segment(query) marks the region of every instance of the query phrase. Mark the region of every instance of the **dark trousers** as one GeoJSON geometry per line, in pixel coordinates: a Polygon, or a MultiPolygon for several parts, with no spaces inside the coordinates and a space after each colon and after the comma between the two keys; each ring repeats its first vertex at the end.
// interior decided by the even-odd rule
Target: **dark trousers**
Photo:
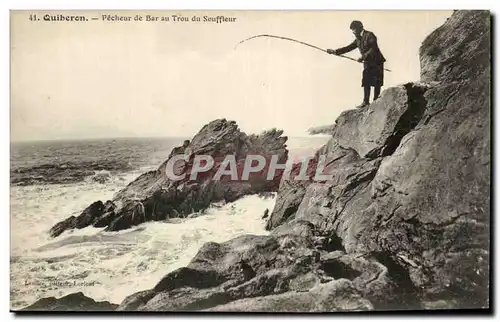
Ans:
{"type": "Polygon", "coordinates": [[[364,96],[363,103],[369,103],[369,99],[370,95],[371,87],[374,87],[374,96],[373,100],[375,100],[379,97],[381,88],[383,86],[384,76],[384,72],[383,63],[364,62],[364,65],[362,81],[362,86],[364,90],[364,96]]]}

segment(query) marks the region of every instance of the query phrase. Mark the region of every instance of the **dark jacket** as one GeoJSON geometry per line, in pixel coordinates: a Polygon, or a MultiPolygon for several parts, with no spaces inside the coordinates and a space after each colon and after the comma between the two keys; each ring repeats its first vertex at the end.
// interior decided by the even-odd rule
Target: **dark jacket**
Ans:
{"type": "Polygon", "coordinates": [[[337,54],[344,54],[358,48],[362,56],[364,62],[371,64],[380,64],[386,61],[379,48],[377,42],[377,38],[374,33],[370,31],[364,30],[362,35],[360,38],[356,37],[356,38],[352,43],[347,46],[340,48],[336,50],[337,54]]]}

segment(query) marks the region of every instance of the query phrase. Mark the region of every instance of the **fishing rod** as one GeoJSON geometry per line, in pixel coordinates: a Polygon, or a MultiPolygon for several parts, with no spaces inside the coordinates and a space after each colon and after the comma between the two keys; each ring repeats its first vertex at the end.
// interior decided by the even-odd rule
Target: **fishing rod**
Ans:
{"type": "MultiPolygon", "coordinates": [[[[238,43],[235,47],[235,49],[241,44],[252,39],[258,38],[261,37],[267,37],[274,38],[291,41],[294,42],[319,50],[325,53],[328,53],[328,51],[324,49],[311,44],[294,39],[288,37],[278,36],[266,34],[261,34],[259,35],[253,36],[243,40],[238,43]]],[[[336,56],[360,63],[360,62],[353,58],[343,55],[334,55],[336,56]]],[[[391,70],[387,69],[384,68],[385,71],[391,72],[391,70]]]]}

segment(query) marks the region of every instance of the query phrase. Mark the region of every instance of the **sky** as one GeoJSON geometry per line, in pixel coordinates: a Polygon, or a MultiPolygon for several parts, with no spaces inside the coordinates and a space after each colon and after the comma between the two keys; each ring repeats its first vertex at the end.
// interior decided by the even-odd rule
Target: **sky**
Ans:
{"type": "MultiPolygon", "coordinates": [[[[11,141],[124,137],[189,137],[197,133],[203,125],[217,118],[234,119],[245,133],[257,133],[270,128],[281,128],[289,136],[303,136],[309,127],[332,124],[342,111],[353,108],[362,101],[361,77],[362,65],[291,42],[276,39],[258,38],[234,47],[242,40],[257,34],[270,34],[294,38],[326,49],[344,46],[355,40],[348,24],[353,20],[361,20],[366,28],[376,34],[381,51],[386,58],[385,88],[419,80],[420,67],[418,54],[420,45],[427,35],[446,21],[452,12],[446,11],[208,11],[37,12],[40,21],[29,21],[29,12],[11,12],[11,141]],[[179,15],[187,18],[222,15],[237,19],[226,23],[155,21],[133,21],[136,14],[144,17],[149,14],[157,17],[179,15]],[[85,15],[88,22],[43,21],[43,14],[85,15]],[[132,17],[131,21],[102,21],[103,14],[132,17]]],[[[357,59],[361,54],[355,50],[347,55],[357,59]]]]}

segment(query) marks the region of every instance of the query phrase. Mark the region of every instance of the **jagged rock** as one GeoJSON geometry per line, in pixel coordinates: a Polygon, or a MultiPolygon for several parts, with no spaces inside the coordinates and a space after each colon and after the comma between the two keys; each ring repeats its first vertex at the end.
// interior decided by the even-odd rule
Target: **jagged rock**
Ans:
{"type": "Polygon", "coordinates": [[[343,241],[344,247],[349,251],[366,251],[366,249],[356,249],[356,237],[359,230],[363,227],[364,221],[358,218],[364,218],[359,213],[365,210],[373,201],[370,197],[370,191],[369,186],[377,171],[381,160],[379,159],[371,160],[363,159],[359,159],[343,166],[339,166],[332,168],[333,180],[326,183],[313,183],[309,185],[296,213],[295,218],[309,221],[322,230],[325,234],[334,231],[343,241]]]}
{"type": "Polygon", "coordinates": [[[139,224],[147,221],[144,206],[141,202],[137,201],[131,201],[121,208],[118,213],[114,216],[115,218],[107,227],[105,230],[108,231],[116,231],[128,228],[139,224]]]}
{"type": "Polygon", "coordinates": [[[76,227],[74,228],[80,229],[85,227],[91,224],[95,219],[103,214],[104,206],[104,204],[100,201],[96,201],[86,208],[76,219],[76,227]]]}
{"type": "MultiPolygon", "coordinates": [[[[310,181],[301,181],[289,180],[283,182],[280,186],[276,200],[275,206],[269,219],[266,224],[266,230],[271,230],[288,221],[294,219],[299,208],[306,193],[307,188],[314,182],[310,181]]],[[[345,165],[349,165],[353,162],[359,160],[359,156],[357,152],[351,148],[344,148],[335,143],[330,140],[327,144],[318,151],[317,155],[327,155],[328,162],[324,171],[334,175],[338,173],[348,175],[348,173],[342,171],[345,165]]],[[[318,185],[324,186],[323,182],[318,185]]]]}
{"type": "Polygon", "coordinates": [[[490,59],[491,53],[490,42],[491,14],[487,11],[480,10],[468,11],[456,11],[446,22],[445,24],[435,30],[425,39],[420,48],[421,81],[429,83],[436,82],[446,83],[458,81],[463,82],[480,76],[482,72],[490,69],[490,59]]]}
{"type": "Polygon", "coordinates": [[[97,302],[90,298],[85,296],[81,291],[77,293],[73,293],[60,298],[50,297],[41,299],[30,305],[22,309],[22,311],[113,311],[119,306],[107,301],[97,302]]]}
{"type": "Polygon", "coordinates": [[[422,95],[428,87],[409,83],[402,86],[390,88],[384,91],[379,99],[375,101],[366,108],[362,109],[347,110],[338,117],[330,140],[321,152],[327,154],[335,151],[338,146],[347,149],[352,148],[362,157],[366,157],[371,159],[392,154],[403,136],[407,134],[418,122],[424,113],[425,103],[422,95]]]}
{"type": "Polygon", "coordinates": [[[94,221],[93,226],[93,227],[100,228],[105,227],[112,223],[116,217],[116,213],[114,211],[110,211],[105,213],[94,221]]]}
{"type": "Polygon", "coordinates": [[[290,235],[298,236],[304,238],[306,238],[308,243],[312,243],[312,237],[318,235],[318,231],[317,231],[315,226],[309,221],[303,220],[292,220],[278,227],[271,232],[271,236],[277,236],[275,237],[290,235]]]}
{"type": "MultiPolygon", "coordinates": [[[[302,168],[304,165],[300,163],[294,163],[289,178],[281,181],[274,208],[266,224],[265,229],[270,230],[286,222],[293,220],[307,188],[312,182],[316,182],[314,178],[318,166],[319,158],[318,154],[310,160],[305,171],[305,176],[307,179],[302,178],[302,168]]],[[[328,161],[326,164],[325,171],[330,171],[329,168],[342,157],[328,161]]]]}
{"type": "Polygon", "coordinates": [[[109,171],[105,170],[103,170],[96,172],[90,179],[93,181],[103,184],[110,181],[112,178],[111,174],[109,171]]]}
{"type": "Polygon", "coordinates": [[[76,216],[72,216],[68,218],[60,222],[59,222],[55,225],[49,230],[49,233],[51,237],[56,237],[63,233],[63,232],[67,230],[74,229],[76,226],[76,216]]]}
{"type": "Polygon", "coordinates": [[[211,122],[203,127],[190,141],[185,141],[183,146],[173,149],[170,156],[181,154],[190,156],[187,163],[176,164],[178,170],[185,170],[187,175],[183,180],[171,180],[166,174],[167,159],[157,170],[144,173],[116,194],[112,201],[113,207],[94,214],[83,221],[77,218],[77,224],[71,217],[55,225],[51,230],[51,236],[56,236],[68,229],[81,228],[90,225],[97,227],[106,227],[105,231],[113,231],[126,229],[144,222],[154,220],[162,220],[175,217],[186,217],[190,214],[206,209],[214,202],[222,201],[231,202],[248,194],[271,192],[277,191],[282,171],[276,171],[275,180],[266,180],[267,167],[260,172],[250,174],[249,180],[230,180],[229,176],[224,176],[219,180],[213,180],[214,175],[227,155],[235,155],[237,168],[240,175],[247,155],[260,155],[270,160],[272,155],[278,155],[280,164],[286,162],[288,155],[286,145],[287,137],[282,136],[283,131],[274,129],[266,131],[259,135],[247,135],[239,130],[236,122],[220,119],[211,122]],[[215,164],[212,170],[198,175],[197,180],[191,180],[190,175],[195,155],[211,155],[215,160],[215,164]]]}
{"type": "Polygon", "coordinates": [[[89,206],[77,217],[72,216],[61,222],[60,222],[50,229],[49,233],[51,237],[57,237],[63,232],[70,229],[80,229],[92,224],[96,219],[102,215],[105,207],[102,201],[96,201],[89,206]]]}
{"type": "MultiPolygon", "coordinates": [[[[316,311],[354,307],[369,309],[373,307],[371,303],[387,302],[385,307],[401,302],[401,297],[394,291],[398,285],[398,281],[394,281],[388,276],[386,267],[381,264],[372,255],[360,254],[350,255],[341,250],[330,252],[315,248],[318,230],[310,223],[305,221],[293,221],[286,224],[288,229],[278,229],[268,236],[245,235],[221,244],[207,243],[202,247],[187,267],[181,268],[168,274],[153,288],[127,297],[117,310],[163,311],[190,310],[202,310],[247,298],[262,297],[282,293],[284,298],[293,298],[297,292],[310,292],[314,298],[319,291],[318,298],[322,305],[309,307],[311,311],[316,311]],[[326,304],[332,298],[327,296],[326,288],[333,294],[342,289],[347,292],[330,306],[326,304]],[[338,283],[347,278],[348,289],[340,288],[338,283]],[[322,284],[336,281],[325,288],[322,284]]],[[[309,304],[312,298],[306,300],[309,304]]]]}
{"type": "MultiPolygon", "coordinates": [[[[488,307],[489,269],[490,173],[490,72],[489,64],[490,38],[489,13],[485,11],[456,12],[446,24],[430,35],[441,42],[431,44],[426,40],[421,48],[421,56],[427,57],[430,50],[443,50],[443,56],[439,55],[435,75],[441,83],[430,88],[425,94],[427,107],[421,121],[410,135],[404,138],[400,148],[382,162],[372,185],[372,191],[376,201],[368,210],[370,221],[365,230],[360,233],[360,243],[373,244],[376,229],[377,247],[393,255],[403,256],[410,261],[403,265],[408,269],[412,282],[429,297],[458,302],[461,307],[488,307]],[[447,37],[455,34],[455,42],[447,37]],[[448,56],[453,51],[453,60],[448,56]]],[[[423,73],[428,76],[430,69],[424,59],[423,73]]]]}
{"type": "Polygon", "coordinates": [[[126,297],[122,302],[116,309],[118,311],[135,311],[141,306],[147,303],[156,293],[152,290],[145,290],[147,291],[138,292],[126,297]]]}
{"type": "MultiPolygon", "coordinates": [[[[155,295],[143,305],[139,306],[138,310],[188,310],[205,308],[249,296],[266,295],[274,289],[281,293],[287,289],[286,282],[296,277],[301,268],[295,261],[300,258],[312,257],[312,251],[306,248],[304,238],[298,237],[286,237],[287,241],[269,236],[261,236],[245,235],[221,244],[213,243],[206,243],[186,268],[182,268],[168,274],[153,288],[155,295]],[[173,298],[166,302],[164,298],[173,298]],[[283,267],[278,270],[274,267],[283,267]],[[278,291],[283,287],[283,291],[278,291]]],[[[119,308],[134,306],[129,301],[119,308]]]]}
{"type": "Polygon", "coordinates": [[[284,223],[288,220],[293,219],[296,212],[305,193],[308,183],[293,181],[284,181],[279,188],[275,205],[271,214],[265,226],[266,230],[270,230],[284,223]]]}
{"type": "MultiPolygon", "coordinates": [[[[443,84],[429,90],[426,94],[428,108],[422,121],[394,154],[383,160],[371,186],[374,203],[365,211],[369,221],[365,230],[360,232],[360,241],[364,244],[373,244],[375,231],[377,235],[376,247],[405,256],[417,264],[415,266],[407,264],[413,282],[431,295],[459,301],[463,306],[482,307],[487,305],[490,205],[490,143],[489,106],[490,92],[489,70],[484,70],[483,74],[462,84],[443,84]]],[[[482,65],[473,65],[471,69],[482,65]]]]}
{"type": "Polygon", "coordinates": [[[116,208],[115,202],[114,204],[111,200],[109,200],[105,202],[104,205],[103,213],[108,213],[106,212],[114,211],[116,208]]]}
{"type": "Polygon", "coordinates": [[[167,160],[173,156],[175,155],[184,154],[190,143],[190,141],[189,140],[185,140],[183,143],[183,145],[179,147],[175,147],[174,150],[173,148],[167,160]]]}
{"type": "Polygon", "coordinates": [[[111,201],[109,200],[104,203],[104,204],[102,212],[103,214],[95,219],[93,223],[93,226],[97,228],[104,227],[108,225],[116,218],[116,214],[114,210],[116,209],[116,205],[111,201]]]}

